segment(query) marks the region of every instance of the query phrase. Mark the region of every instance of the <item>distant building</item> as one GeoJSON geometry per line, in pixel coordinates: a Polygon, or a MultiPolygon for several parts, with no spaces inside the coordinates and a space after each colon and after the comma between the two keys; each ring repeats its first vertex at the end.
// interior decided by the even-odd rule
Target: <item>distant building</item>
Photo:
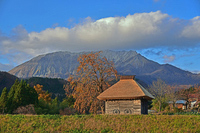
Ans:
{"type": "Polygon", "coordinates": [[[185,100],[178,100],[174,103],[171,101],[168,102],[168,103],[170,107],[170,109],[174,109],[172,108],[175,107],[179,109],[185,110],[188,109],[188,102],[185,100]],[[173,105],[174,105],[174,106],[173,107],[173,105]]]}
{"type": "Polygon", "coordinates": [[[187,101],[185,100],[177,100],[175,104],[176,107],[180,109],[184,109],[183,110],[187,109],[187,101]]]}
{"type": "Polygon", "coordinates": [[[105,114],[148,114],[148,100],[151,100],[155,98],[145,89],[137,82],[135,81],[135,77],[134,75],[132,76],[121,76],[120,81],[115,84],[106,90],[97,97],[98,99],[106,101],[105,102],[105,114]]]}
{"type": "Polygon", "coordinates": [[[189,108],[191,109],[195,107],[199,107],[200,99],[200,94],[189,94],[188,98],[189,96],[188,100],[189,104],[189,108]]]}

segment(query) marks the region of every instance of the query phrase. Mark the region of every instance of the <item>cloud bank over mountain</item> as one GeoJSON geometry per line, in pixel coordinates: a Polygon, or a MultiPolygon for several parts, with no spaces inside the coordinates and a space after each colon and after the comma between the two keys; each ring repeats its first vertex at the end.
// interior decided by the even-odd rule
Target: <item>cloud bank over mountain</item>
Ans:
{"type": "Polygon", "coordinates": [[[4,64],[0,63],[0,71],[6,71],[10,70],[15,66],[13,66],[9,64],[4,64]]]}
{"type": "MultiPolygon", "coordinates": [[[[71,28],[63,27],[48,28],[42,31],[38,32],[32,32],[28,33],[24,27],[20,25],[13,29],[10,35],[5,35],[2,33],[0,33],[0,51],[3,55],[7,56],[8,59],[13,61],[17,64],[21,63],[25,60],[29,59],[37,55],[45,53],[63,50],[72,51],[79,51],[102,50],[108,49],[115,50],[122,50],[131,49],[138,50],[152,48],[158,48],[163,47],[171,49],[186,49],[195,47],[199,47],[200,41],[200,15],[194,18],[189,20],[183,20],[178,18],[174,18],[171,16],[160,11],[155,12],[130,14],[125,17],[112,17],[104,18],[94,21],[90,17],[86,18],[84,22],[80,24],[78,24],[71,28]]],[[[174,55],[170,57],[166,55],[164,58],[168,61],[172,61],[176,58],[174,55]]]]}

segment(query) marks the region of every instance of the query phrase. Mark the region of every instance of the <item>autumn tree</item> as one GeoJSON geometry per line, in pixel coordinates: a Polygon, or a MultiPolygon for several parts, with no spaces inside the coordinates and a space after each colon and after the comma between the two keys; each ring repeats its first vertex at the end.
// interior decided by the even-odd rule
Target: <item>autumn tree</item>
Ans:
{"type": "Polygon", "coordinates": [[[42,99],[46,102],[50,102],[51,101],[51,97],[49,93],[44,91],[45,90],[41,90],[43,89],[43,85],[36,84],[38,85],[34,86],[34,88],[36,91],[38,95],[38,100],[41,100],[42,99]]]}
{"type": "Polygon", "coordinates": [[[107,58],[101,56],[101,52],[96,52],[94,53],[92,52],[88,54],[84,54],[80,55],[78,59],[79,65],[77,69],[76,74],[69,77],[68,80],[70,82],[70,86],[66,87],[65,86],[65,91],[68,93],[72,92],[73,97],[76,99],[74,106],[80,113],[89,113],[87,112],[93,113],[97,113],[97,110],[101,109],[101,110],[103,114],[104,108],[104,103],[101,101],[97,99],[97,96],[109,87],[108,81],[112,79],[117,76],[117,71],[115,70],[113,62],[107,60],[107,58]]]}
{"type": "Polygon", "coordinates": [[[196,85],[192,86],[188,88],[188,86],[186,86],[182,87],[182,89],[178,91],[178,93],[181,99],[185,99],[186,101],[191,102],[189,101],[190,99],[191,94],[192,95],[196,95],[196,98],[200,97],[200,86],[199,85],[196,85]]]}

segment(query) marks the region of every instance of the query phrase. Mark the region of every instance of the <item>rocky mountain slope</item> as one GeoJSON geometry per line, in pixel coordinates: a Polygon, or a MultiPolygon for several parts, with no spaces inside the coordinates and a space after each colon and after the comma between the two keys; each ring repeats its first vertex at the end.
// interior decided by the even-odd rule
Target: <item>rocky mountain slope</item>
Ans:
{"type": "MultiPolygon", "coordinates": [[[[200,79],[200,75],[194,74],[190,72],[182,70],[178,68],[168,64],[161,65],[153,61],[149,60],[141,55],[134,51],[112,51],[106,50],[108,51],[103,51],[102,55],[108,59],[113,61],[117,70],[119,74],[130,75],[136,75],[136,79],[137,78],[149,84],[153,81],[159,78],[163,80],[169,84],[195,84],[199,83],[200,79]]],[[[62,78],[66,79],[69,75],[74,73],[78,65],[77,59],[80,54],[83,54],[83,52],[79,53],[63,52],[54,52],[56,53],[51,53],[43,55],[38,56],[16,67],[8,72],[21,78],[36,77],[41,77],[62,78]]]]}

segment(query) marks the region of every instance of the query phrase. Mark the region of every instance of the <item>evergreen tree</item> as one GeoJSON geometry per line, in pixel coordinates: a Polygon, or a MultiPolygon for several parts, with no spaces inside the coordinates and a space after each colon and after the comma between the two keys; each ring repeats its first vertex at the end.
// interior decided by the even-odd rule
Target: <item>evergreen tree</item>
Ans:
{"type": "Polygon", "coordinates": [[[64,98],[62,102],[60,104],[60,108],[63,109],[67,107],[73,107],[74,106],[75,98],[74,100],[73,96],[69,96],[69,97],[64,98]]]}
{"type": "Polygon", "coordinates": [[[13,98],[13,103],[12,103],[14,107],[14,109],[15,109],[21,105],[22,105],[22,93],[24,93],[22,86],[22,81],[23,83],[22,79],[21,82],[17,85],[13,98]]]}
{"type": "Polygon", "coordinates": [[[38,95],[35,89],[29,86],[31,85],[27,84],[26,88],[27,87],[29,98],[28,96],[28,101],[33,104],[38,104],[38,95]]]}
{"type": "Polygon", "coordinates": [[[29,86],[30,85],[25,82],[26,81],[21,80],[21,81],[18,85],[15,92],[13,99],[13,103],[15,107],[16,108],[20,106],[24,106],[30,104],[36,104],[38,101],[37,92],[33,88],[29,86]]]}
{"type": "Polygon", "coordinates": [[[54,97],[56,98],[52,100],[52,106],[55,107],[59,107],[59,101],[57,97],[54,97]]]}
{"type": "Polygon", "coordinates": [[[14,84],[11,88],[8,94],[8,113],[11,113],[20,106],[23,106],[31,104],[37,104],[38,102],[38,96],[36,91],[25,82],[26,81],[21,80],[21,81],[20,83],[17,79],[14,84]]]}
{"type": "Polygon", "coordinates": [[[7,104],[7,100],[8,98],[7,97],[8,93],[7,95],[8,91],[7,93],[7,88],[5,87],[2,92],[1,94],[0,101],[0,110],[2,110],[3,115],[6,108],[7,104]]]}
{"type": "Polygon", "coordinates": [[[8,96],[7,109],[8,113],[12,113],[12,112],[14,108],[13,100],[15,92],[15,89],[16,91],[18,84],[19,86],[19,82],[17,78],[14,84],[13,84],[8,94],[8,96]]]}
{"type": "Polygon", "coordinates": [[[59,105],[59,101],[57,97],[56,98],[52,100],[50,107],[50,109],[49,113],[52,114],[59,114],[59,108],[60,110],[59,105]]]}

